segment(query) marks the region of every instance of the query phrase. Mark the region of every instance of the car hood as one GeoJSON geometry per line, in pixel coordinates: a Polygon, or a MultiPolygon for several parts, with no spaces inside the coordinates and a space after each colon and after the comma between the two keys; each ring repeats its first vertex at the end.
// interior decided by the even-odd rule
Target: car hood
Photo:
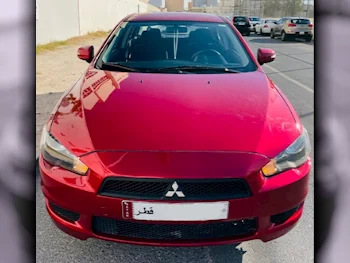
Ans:
{"type": "Polygon", "coordinates": [[[295,114],[289,103],[274,84],[262,71],[234,74],[158,74],[115,72],[89,69],[69,92],[64,95],[53,118],[50,131],[54,137],[75,155],[80,156],[95,151],[224,151],[256,153],[273,158],[286,148],[300,135],[295,114]]]}

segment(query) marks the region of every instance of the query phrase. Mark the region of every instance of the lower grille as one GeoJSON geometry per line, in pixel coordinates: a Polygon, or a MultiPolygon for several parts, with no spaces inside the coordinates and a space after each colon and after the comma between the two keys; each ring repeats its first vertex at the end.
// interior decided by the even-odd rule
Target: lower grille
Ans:
{"type": "Polygon", "coordinates": [[[300,205],[298,205],[298,206],[292,209],[285,212],[281,213],[271,216],[271,222],[277,225],[282,224],[288,220],[291,216],[295,214],[295,213],[300,207],[300,205]]]}
{"type": "Polygon", "coordinates": [[[79,214],[62,208],[50,202],[50,204],[49,202],[50,207],[54,213],[63,219],[67,221],[74,222],[78,220],[79,220],[80,216],[79,214]]]}
{"type": "Polygon", "coordinates": [[[195,241],[215,239],[232,238],[240,236],[251,235],[255,233],[257,228],[257,219],[249,219],[236,221],[224,222],[193,224],[160,224],[122,221],[101,217],[93,217],[92,222],[92,229],[95,234],[102,236],[112,236],[124,238],[172,241],[195,241]]]}

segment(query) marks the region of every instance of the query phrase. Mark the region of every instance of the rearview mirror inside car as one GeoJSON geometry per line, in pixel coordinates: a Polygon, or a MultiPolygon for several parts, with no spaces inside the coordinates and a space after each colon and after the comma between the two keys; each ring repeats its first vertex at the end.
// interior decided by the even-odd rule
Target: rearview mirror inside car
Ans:
{"type": "Polygon", "coordinates": [[[84,60],[89,63],[93,60],[94,54],[94,47],[90,45],[88,46],[83,46],[78,49],[78,51],[77,55],[79,59],[84,60]]]}
{"type": "Polygon", "coordinates": [[[276,54],[274,50],[266,48],[259,48],[257,58],[260,65],[274,61],[276,57],[276,54]]]}

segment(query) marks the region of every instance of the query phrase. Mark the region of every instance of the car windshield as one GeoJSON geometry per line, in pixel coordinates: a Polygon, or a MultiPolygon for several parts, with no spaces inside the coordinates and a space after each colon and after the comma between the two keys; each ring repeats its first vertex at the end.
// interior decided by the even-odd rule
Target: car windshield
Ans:
{"type": "Polygon", "coordinates": [[[273,23],[277,22],[277,20],[265,20],[265,23],[273,23]]]}
{"type": "Polygon", "coordinates": [[[132,71],[154,73],[162,73],[166,71],[174,73],[225,73],[236,73],[254,71],[257,69],[256,65],[252,60],[247,51],[233,29],[227,23],[215,23],[180,21],[137,21],[133,22],[125,22],[117,29],[112,38],[101,53],[96,66],[102,69],[120,71],[132,71]]]}
{"type": "Polygon", "coordinates": [[[251,21],[257,22],[261,20],[259,18],[251,17],[250,20],[251,21]]]}
{"type": "Polygon", "coordinates": [[[116,31],[112,40],[103,50],[96,66],[102,69],[144,72],[153,73],[161,73],[165,71],[176,73],[236,73],[254,71],[257,69],[256,65],[249,56],[247,51],[232,28],[227,23],[213,23],[181,21],[137,21],[133,22],[125,22],[116,31]]]}

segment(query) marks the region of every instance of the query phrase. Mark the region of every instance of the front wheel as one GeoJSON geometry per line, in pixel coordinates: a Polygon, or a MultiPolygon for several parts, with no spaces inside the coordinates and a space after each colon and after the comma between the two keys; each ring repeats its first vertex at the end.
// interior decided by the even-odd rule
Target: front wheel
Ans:
{"type": "Polygon", "coordinates": [[[270,34],[271,39],[274,39],[275,37],[274,31],[272,30],[271,29],[270,34]]]}
{"type": "Polygon", "coordinates": [[[246,34],[246,36],[250,36],[250,32],[249,30],[246,34]]]}

